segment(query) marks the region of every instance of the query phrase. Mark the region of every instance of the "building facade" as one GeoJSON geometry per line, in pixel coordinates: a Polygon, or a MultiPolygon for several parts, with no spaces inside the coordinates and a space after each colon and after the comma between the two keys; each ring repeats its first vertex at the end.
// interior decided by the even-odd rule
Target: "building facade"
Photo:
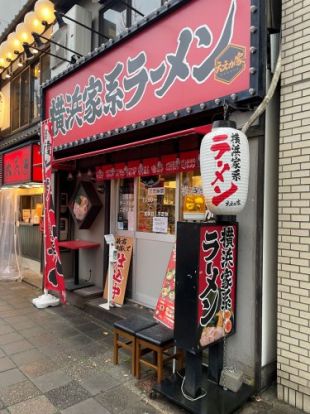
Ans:
{"type": "Polygon", "coordinates": [[[310,264],[310,141],[309,115],[310,77],[308,67],[310,53],[309,38],[310,1],[293,2],[284,0],[282,4],[282,52],[283,60],[281,80],[281,105],[279,159],[279,185],[278,272],[278,343],[277,347],[278,375],[278,398],[308,413],[310,412],[310,276],[309,268],[310,264]]]}

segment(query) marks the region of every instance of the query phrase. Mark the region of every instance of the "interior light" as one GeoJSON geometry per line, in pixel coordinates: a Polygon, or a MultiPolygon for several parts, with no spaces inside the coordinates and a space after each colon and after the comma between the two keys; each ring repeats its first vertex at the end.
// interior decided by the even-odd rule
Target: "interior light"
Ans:
{"type": "Polygon", "coordinates": [[[46,28],[42,23],[40,19],[36,13],[32,11],[33,12],[30,12],[25,15],[24,22],[27,27],[31,33],[34,32],[40,34],[44,32],[46,28]]]}
{"type": "Polygon", "coordinates": [[[7,40],[9,46],[12,50],[20,53],[23,52],[23,47],[21,42],[17,37],[16,32],[13,32],[9,34],[7,40]]]}
{"type": "Polygon", "coordinates": [[[34,42],[34,39],[31,33],[31,32],[25,23],[21,23],[16,26],[16,33],[17,39],[21,42],[22,46],[24,43],[31,44],[34,42]]]}
{"type": "Polygon", "coordinates": [[[40,19],[42,23],[43,21],[49,24],[53,23],[55,20],[55,13],[54,15],[55,10],[54,5],[51,1],[47,0],[38,0],[35,5],[34,9],[39,19],[40,19]]]}

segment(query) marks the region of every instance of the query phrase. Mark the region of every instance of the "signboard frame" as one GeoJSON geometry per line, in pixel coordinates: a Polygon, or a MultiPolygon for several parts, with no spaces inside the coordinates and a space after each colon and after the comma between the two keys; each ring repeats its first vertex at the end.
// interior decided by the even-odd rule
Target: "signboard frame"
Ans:
{"type": "MultiPolygon", "coordinates": [[[[131,112],[128,113],[128,121],[119,120],[120,124],[110,126],[108,122],[94,121],[92,127],[82,132],[83,128],[76,128],[72,130],[72,137],[68,132],[64,135],[60,134],[56,140],[54,150],[56,152],[107,139],[117,135],[124,134],[168,121],[192,116],[199,113],[217,109],[226,104],[236,107],[240,104],[260,101],[264,94],[264,75],[263,64],[265,60],[265,24],[263,14],[265,1],[251,0],[246,0],[250,15],[250,25],[245,28],[250,37],[248,51],[248,65],[243,68],[243,72],[249,73],[249,84],[241,90],[229,90],[229,93],[210,99],[202,99],[196,103],[191,102],[183,107],[179,108],[176,104],[164,113],[160,112],[153,116],[150,112],[143,112],[131,122],[132,116],[131,112]],[[78,130],[82,131],[78,134],[74,133],[78,130]]],[[[126,35],[122,35],[104,45],[93,52],[87,57],[82,58],[79,62],[43,85],[42,98],[42,119],[48,116],[47,109],[53,96],[53,90],[61,90],[70,83],[74,76],[78,78],[96,64],[101,65],[106,55],[116,56],[126,42],[125,48],[133,45],[137,40],[142,38],[149,29],[154,31],[158,25],[171,23],[170,17],[177,16],[184,9],[198,3],[205,8],[209,0],[179,1],[175,0],[164,6],[157,12],[152,14],[135,27],[130,29],[126,35]],[[181,6],[176,8],[173,6],[181,6]]],[[[219,60],[222,56],[225,64],[226,58],[234,60],[240,51],[240,45],[230,42],[228,48],[224,49],[215,59],[219,60]]],[[[233,71],[229,76],[227,71],[230,81],[241,75],[233,71]]],[[[231,5],[241,5],[241,0],[228,0],[231,5]]],[[[74,87],[70,91],[62,90],[63,97],[68,92],[73,93],[74,87]]],[[[148,108],[153,106],[145,102],[142,108],[148,108]]],[[[218,80],[224,84],[228,80],[223,78],[218,80]]],[[[179,82],[182,90],[183,85],[179,82]]]]}
{"type": "Polygon", "coordinates": [[[2,153],[2,185],[12,185],[25,184],[31,182],[42,183],[42,169],[41,162],[40,147],[38,143],[33,142],[14,148],[13,150],[7,151],[2,153]],[[22,164],[22,160],[27,161],[27,165],[24,172],[19,174],[14,175],[12,169],[12,164],[18,165],[18,169],[22,164]],[[11,172],[9,176],[6,172],[6,169],[9,164],[11,172]],[[34,154],[37,150],[38,154],[34,154]]]}

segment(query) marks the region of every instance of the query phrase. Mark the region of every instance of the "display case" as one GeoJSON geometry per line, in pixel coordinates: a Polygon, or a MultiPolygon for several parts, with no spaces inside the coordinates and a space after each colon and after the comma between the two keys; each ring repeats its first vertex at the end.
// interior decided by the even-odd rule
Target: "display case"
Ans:
{"type": "Polygon", "coordinates": [[[130,179],[121,179],[119,187],[119,203],[117,221],[117,226],[118,230],[125,230],[134,231],[134,201],[135,203],[134,194],[134,179],[132,178],[130,179]]]}
{"type": "Polygon", "coordinates": [[[176,207],[175,203],[176,197],[176,175],[171,176],[149,176],[139,178],[138,187],[138,223],[137,227],[138,231],[151,233],[174,234],[175,232],[175,217],[176,207]]]}

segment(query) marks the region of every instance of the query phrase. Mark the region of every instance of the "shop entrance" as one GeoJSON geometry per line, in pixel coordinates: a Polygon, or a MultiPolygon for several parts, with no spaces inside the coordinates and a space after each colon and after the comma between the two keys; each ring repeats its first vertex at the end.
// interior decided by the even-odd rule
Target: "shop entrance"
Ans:
{"type": "Polygon", "coordinates": [[[176,240],[176,224],[178,220],[195,219],[191,214],[200,214],[200,219],[205,219],[205,205],[202,193],[200,171],[196,170],[182,173],[164,174],[115,180],[111,184],[111,228],[115,235],[133,238],[133,259],[127,288],[126,297],[140,304],[153,308],[155,307],[159,296],[163,280],[172,250],[176,240]],[[197,212],[197,205],[199,209],[203,212],[197,212]]]}

